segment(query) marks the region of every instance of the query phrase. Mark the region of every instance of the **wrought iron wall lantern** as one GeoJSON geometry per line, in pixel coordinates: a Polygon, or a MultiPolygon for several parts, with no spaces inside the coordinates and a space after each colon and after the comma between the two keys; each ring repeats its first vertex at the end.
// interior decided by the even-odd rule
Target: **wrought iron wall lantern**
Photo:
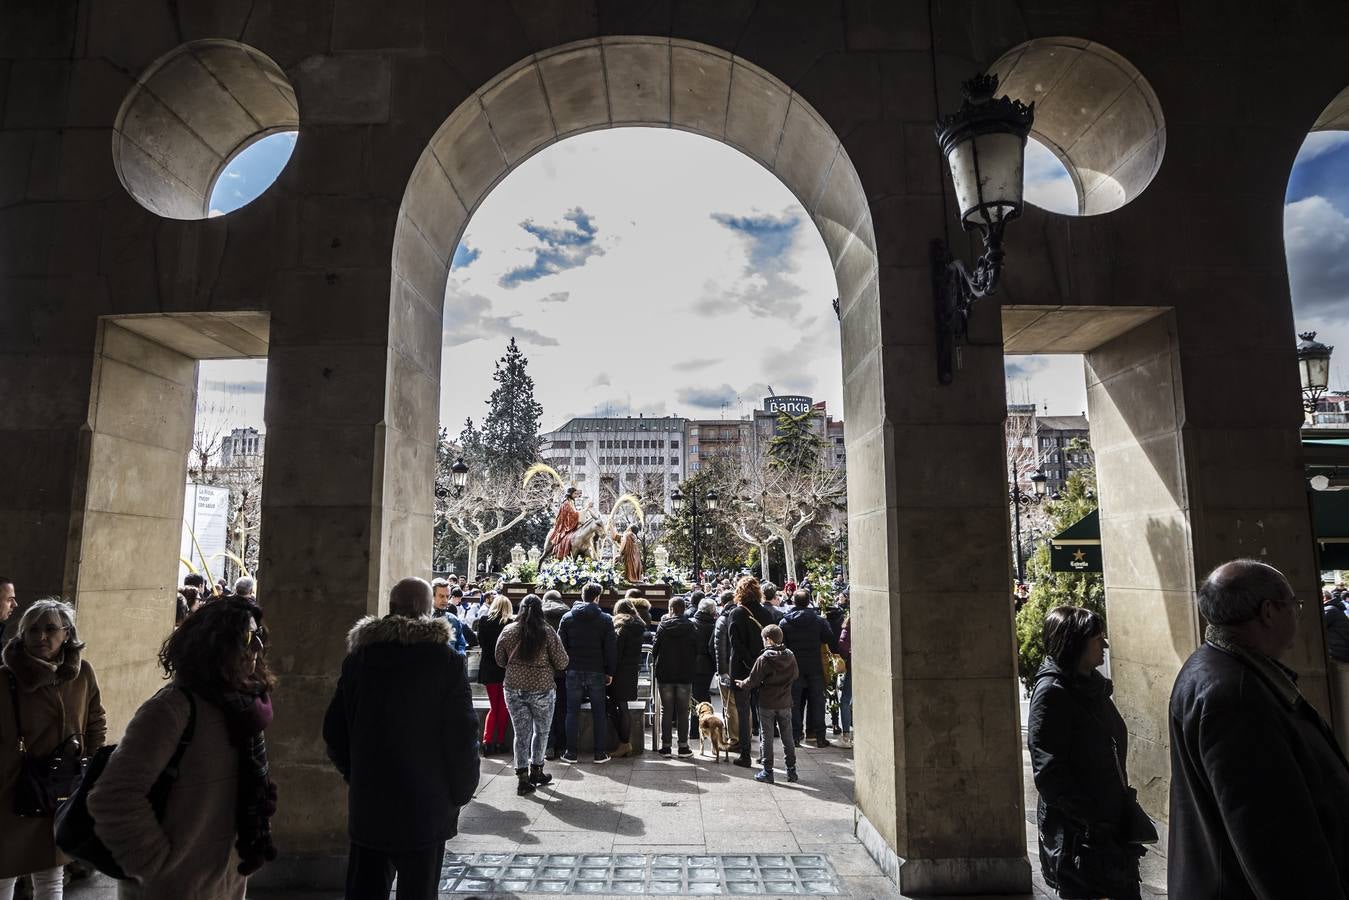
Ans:
{"type": "Polygon", "coordinates": [[[1334,349],[1315,340],[1317,332],[1311,331],[1298,334],[1300,339],[1296,350],[1299,367],[1304,410],[1309,414],[1315,414],[1318,402],[1328,389],[1329,377],[1329,362],[1334,349]]]}
{"type": "Polygon", "coordinates": [[[985,249],[972,271],[954,257],[944,239],[931,242],[931,261],[934,293],[939,382],[952,383],[955,369],[960,367],[960,347],[967,334],[969,315],[976,301],[996,292],[1004,260],[1002,241],[1005,224],[1021,214],[1023,203],[1025,145],[1034,119],[1034,103],[1027,105],[1006,96],[994,99],[998,84],[997,75],[981,73],[963,84],[963,103],[957,112],[936,122],[935,134],[950,168],[963,229],[980,231],[985,249]]]}

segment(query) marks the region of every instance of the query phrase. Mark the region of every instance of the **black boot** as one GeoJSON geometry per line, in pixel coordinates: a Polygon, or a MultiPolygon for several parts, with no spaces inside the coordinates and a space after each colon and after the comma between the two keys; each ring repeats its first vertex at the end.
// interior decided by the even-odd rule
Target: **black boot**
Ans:
{"type": "Polygon", "coordinates": [[[533,793],[535,788],[528,773],[529,769],[517,768],[516,771],[518,781],[517,790],[517,795],[521,796],[533,793]]]}
{"type": "Polygon", "coordinates": [[[529,778],[530,783],[536,786],[541,786],[549,784],[553,780],[553,776],[543,773],[543,765],[530,765],[529,778]]]}
{"type": "Polygon", "coordinates": [[[749,768],[752,766],[750,755],[748,752],[742,752],[732,763],[738,767],[749,768]]]}

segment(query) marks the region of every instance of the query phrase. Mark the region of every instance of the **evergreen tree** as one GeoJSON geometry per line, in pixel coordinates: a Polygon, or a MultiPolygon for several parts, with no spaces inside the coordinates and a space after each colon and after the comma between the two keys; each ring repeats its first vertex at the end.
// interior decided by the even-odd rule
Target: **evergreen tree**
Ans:
{"type": "MultiPolygon", "coordinates": [[[[1027,576],[1031,584],[1030,596],[1016,616],[1020,677],[1027,691],[1033,687],[1036,674],[1045,657],[1043,626],[1045,618],[1052,609],[1061,606],[1083,606],[1105,617],[1105,593],[1102,573],[1057,572],[1051,571],[1050,548],[1047,540],[1040,544],[1027,562],[1027,576]]],[[[1050,534],[1056,534],[1078,521],[1096,509],[1094,468],[1084,467],[1071,472],[1058,499],[1046,502],[1050,534]]]]}
{"type": "Polygon", "coordinates": [[[489,410],[483,424],[480,441],[489,467],[497,477],[515,477],[538,460],[540,445],[539,430],[543,407],[534,399],[534,383],[527,371],[528,360],[511,337],[505,355],[497,361],[493,376],[496,386],[487,402],[489,410]]]}
{"type": "Polygon", "coordinates": [[[826,441],[812,429],[813,410],[796,416],[784,411],[777,414],[775,433],[769,443],[768,454],[774,465],[798,471],[808,470],[819,463],[826,441]]]}

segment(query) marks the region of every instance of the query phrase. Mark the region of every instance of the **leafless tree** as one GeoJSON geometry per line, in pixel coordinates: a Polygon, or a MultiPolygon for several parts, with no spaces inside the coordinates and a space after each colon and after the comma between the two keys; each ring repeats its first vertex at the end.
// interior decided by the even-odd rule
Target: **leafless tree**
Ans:
{"type": "MultiPolygon", "coordinates": [[[[538,474],[526,485],[489,477],[485,474],[470,474],[461,493],[452,488],[439,490],[436,500],[436,512],[447,524],[450,530],[466,543],[468,549],[467,574],[472,579],[477,571],[478,553],[483,544],[510,529],[532,514],[557,507],[557,482],[538,474]]],[[[437,559],[449,554],[449,547],[436,547],[437,559]]]]}
{"type": "Polygon", "coordinates": [[[828,522],[833,512],[845,501],[846,473],[821,463],[804,468],[781,465],[765,454],[743,470],[736,484],[728,486],[727,496],[734,498],[732,509],[733,532],[743,541],[759,549],[762,573],[767,577],[767,555],[774,540],[782,545],[788,577],[795,579],[798,575],[795,543],[804,530],[813,524],[828,522]]]}

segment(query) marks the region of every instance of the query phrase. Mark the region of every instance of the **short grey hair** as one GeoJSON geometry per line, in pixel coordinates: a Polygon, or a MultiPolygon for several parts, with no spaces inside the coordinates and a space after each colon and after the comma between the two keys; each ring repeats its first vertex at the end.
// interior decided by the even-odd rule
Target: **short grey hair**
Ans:
{"type": "Polygon", "coordinates": [[[1236,625],[1254,620],[1262,603],[1271,601],[1284,602],[1286,593],[1291,593],[1291,588],[1285,576],[1277,569],[1261,561],[1250,559],[1236,559],[1218,566],[1205,579],[1198,591],[1199,611],[1206,621],[1215,625],[1236,625]]]}
{"type": "Polygon", "coordinates": [[[430,615],[432,608],[432,592],[429,584],[423,579],[416,577],[411,577],[400,580],[392,587],[389,597],[389,606],[390,614],[413,618],[430,615]]]}
{"type": "Polygon", "coordinates": [[[62,624],[67,630],[67,638],[65,645],[77,650],[82,650],[86,644],[79,641],[75,621],[75,608],[58,597],[50,597],[37,600],[30,605],[21,616],[16,633],[21,639],[32,625],[49,613],[55,613],[60,619],[62,624]]]}
{"type": "Polygon", "coordinates": [[[431,581],[432,590],[443,587],[449,589],[450,585],[449,579],[441,578],[436,578],[431,581]]]}
{"type": "Polygon", "coordinates": [[[239,577],[235,582],[233,592],[239,596],[246,597],[253,596],[256,586],[256,582],[254,578],[247,576],[239,577]]]}
{"type": "Polygon", "coordinates": [[[716,601],[709,597],[704,597],[699,603],[697,609],[698,613],[707,613],[712,615],[716,614],[718,607],[716,601]]]}

